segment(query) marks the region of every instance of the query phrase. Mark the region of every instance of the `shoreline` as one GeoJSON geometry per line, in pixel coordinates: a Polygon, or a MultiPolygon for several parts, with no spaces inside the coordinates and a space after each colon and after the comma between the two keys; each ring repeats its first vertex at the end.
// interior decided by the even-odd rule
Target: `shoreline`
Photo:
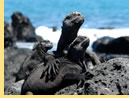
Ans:
{"type": "MultiPolygon", "coordinates": [[[[95,41],[100,38],[105,36],[116,38],[124,36],[129,36],[129,28],[117,29],[94,29],[80,28],[78,32],[78,35],[86,36],[90,38],[90,42],[89,49],[92,50],[92,47],[91,47],[94,41],[95,41]]],[[[59,38],[61,33],[61,30],[58,30],[53,32],[52,30],[53,29],[45,26],[38,26],[40,27],[36,28],[35,33],[36,31],[36,34],[43,37],[43,39],[49,40],[55,44],[57,44],[59,38]]]]}
{"type": "MultiPolygon", "coordinates": [[[[115,29],[92,29],[84,28],[80,28],[79,33],[78,31],[78,35],[82,35],[87,36],[90,38],[90,44],[88,48],[90,50],[92,50],[93,41],[94,43],[96,40],[105,36],[105,37],[109,37],[116,38],[124,36],[129,36],[129,28],[115,29]]],[[[35,31],[37,35],[41,36],[42,38],[46,40],[50,40],[53,44],[53,48],[49,51],[53,51],[56,50],[58,40],[60,36],[61,32],[62,31],[58,29],[55,31],[53,31],[52,28],[51,28],[44,26],[39,26],[35,31]],[[45,33],[46,32],[48,33],[45,33]]],[[[35,43],[29,42],[23,42],[17,41],[16,44],[19,48],[27,48],[32,49],[34,44],[35,43]]]]}

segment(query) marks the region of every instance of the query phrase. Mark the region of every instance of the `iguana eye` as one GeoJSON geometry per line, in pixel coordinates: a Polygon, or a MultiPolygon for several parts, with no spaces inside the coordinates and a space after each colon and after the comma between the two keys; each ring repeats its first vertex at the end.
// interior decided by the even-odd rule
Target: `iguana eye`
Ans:
{"type": "Polygon", "coordinates": [[[70,19],[71,17],[72,16],[67,16],[66,19],[70,19]]]}

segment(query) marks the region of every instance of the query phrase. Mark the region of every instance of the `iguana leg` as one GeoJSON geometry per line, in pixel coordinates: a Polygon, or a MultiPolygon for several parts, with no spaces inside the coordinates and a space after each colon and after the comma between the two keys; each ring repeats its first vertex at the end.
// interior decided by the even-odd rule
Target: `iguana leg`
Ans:
{"type": "Polygon", "coordinates": [[[54,80],[57,75],[59,72],[59,67],[60,61],[57,59],[56,59],[51,62],[47,62],[47,64],[46,64],[42,74],[40,78],[44,78],[42,77],[47,76],[45,77],[47,82],[49,80],[54,80]]]}

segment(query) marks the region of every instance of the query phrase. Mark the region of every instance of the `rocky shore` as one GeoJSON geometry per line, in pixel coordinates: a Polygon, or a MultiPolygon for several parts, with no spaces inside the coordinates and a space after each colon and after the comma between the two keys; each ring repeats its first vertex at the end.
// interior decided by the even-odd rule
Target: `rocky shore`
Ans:
{"type": "MultiPolygon", "coordinates": [[[[83,44],[77,40],[78,36],[76,35],[81,25],[84,22],[83,17],[80,13],[76,12],[73,13],[68,15],[63,21],[62,34],[59,41],[57,51],[48,52],[46,51],[53,47],[52,46],[46,47],[42,43],[40,44],[37,42],[41,42],[45,41],[47,46],[48,43],[39,36],[36,35],[34,26],[33,26],[28,17],[24,16],[22,13],[18,12],[12,14],[12,23],[10,24],[6,22],[4,24],[4,77],[4,87],[5,95],[20,95],[23,84],[27,79],[27,78],[23,80],[16,82],[15,82],[18,72],[22,65],[25,65],[29,67],[28,62],[33,61],[29,64],[36,66],[33,64],[40,64],[35,61],[39,61],[43,63],[48,63],[52,60],[47,57],[50,55],[55,58],[58,59],[61,57],[65,57],[69,51],[69,47],[73,48],[72,53],[74,50],[74,46],[79,43],[83,44]],[[37,47],[32,49],[35,49],[39,49],[40,53],[36,52],[34,51],[36,50],[25,49],[21,49],[17,47],[15,43],[16,41],[33,42],[37,43],[39,44],[38,48],[37,47]],[[69,32],[73,34],[70,36],[74,38],[67,42],[66,38],[68,37],[69,32]],[[42,47],[48,48],[45,52],[41,51],[42,47]],[[26,57],[32,57],[27,62],[26,58],[26,57]],[[44,52],[45,56],[42,55],[44,52]],[[36,53],[38,54],[33,54],[36,53]],[[40,56],[41,53],[41,58],[40,56]],[[26,61],[27,63],[24,62],[26,61]]],[[[95,41],[92,46],[93,50],[93,51],[89,52],[85,51],[84,54],[86,54],[82,59],[81,63],[77,64],[78,65],[82,64],[83,66],[82,62],[84,61],[86,66],[87,66],[86,72],[91,74],[85,76],[87,77],[82,81],[80,78],[79,82],[79,84],[81,80],[81,86],[78,87],[78,83],[74,83],[63,88],[59,90],[54,94],[57,95],[129,95],[129,71],[128,73],[129,67],[129,36],[125,36],[125,37],[114,38],[106,37],[101,38],[95,41]]],[[[49,66],[48,69],[54,70],[57,64],[57,61],[53,66],[49,66]]],[[[77,57],[75,56],[69,58],[72,59],[72,60],[77,57]]],[[[76,51],[75,54],[77,53],[76,51]]],[[[48,71],[50,70],[45,70],[48,71]]],[[[46,73],[49,74],[51,73],[46,73]]]]}

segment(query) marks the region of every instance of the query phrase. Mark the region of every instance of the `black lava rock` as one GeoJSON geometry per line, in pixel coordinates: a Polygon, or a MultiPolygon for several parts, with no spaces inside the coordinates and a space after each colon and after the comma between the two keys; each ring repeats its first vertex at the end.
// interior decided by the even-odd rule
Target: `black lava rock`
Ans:
{"type": "Polygon", "coordinates": [[[12,42],[13,44],[12,39],[15,39],[15,41],[17,40],[31,42],[41,41],[43,40],[42,37],[36,35],[34,26],[32,24],[28,17],[24,16],[23,14],[19,12],[14,12],[16,13],[13,13],[11,17],[12,21],[12,22],[13,23],[9,24],[6,22],[4,23],[5,27],[4,25],[5,37],[5,47],[9,46],[12,42]]]}
{"type": "Polygon", "coordinates": [[[14,37],[12,31],[12,27],[9,23],[5,22],[4,23],[4,48],[11,47],[13,46],[15,38],[14,40],[14,37]]]}
{"type": "Polygon", "coordinates": [[[4,50],[4,81],[5,79],[4,86],[5,91],[8,87],[12,86],[10,84],[15,82],[15,80],[16,74],[18,70],[20,67],[20,66],[24,60],[27,55],[31,53],[31,50],[27,49],[20,49],[8,48],[4,50]]]}
{"type": "Polygon", "coordinates": [[[92,48],[93,46],[93,49],[95,52],[104,53],[121,54],[129,54],[129,50],[128,52],[129,48],[129,36],[123,36],[125,37],[121,37],[114,39],[109,37],[105,37],[101,38],[94,42],[92,48]]]}
{"type": "Polygon", "coordinates": [[[114,58],[116,59],[112,59],[106,62],[96,66],[91,72],[95,75],[94,76],[91,80],[85,81],[85,86],[84,84],[85,90],[84,88],[83,94],[90,95],[129,95],[129,70],[128,72],[129,68],[129,59],[123,58],[114,58]]]}

